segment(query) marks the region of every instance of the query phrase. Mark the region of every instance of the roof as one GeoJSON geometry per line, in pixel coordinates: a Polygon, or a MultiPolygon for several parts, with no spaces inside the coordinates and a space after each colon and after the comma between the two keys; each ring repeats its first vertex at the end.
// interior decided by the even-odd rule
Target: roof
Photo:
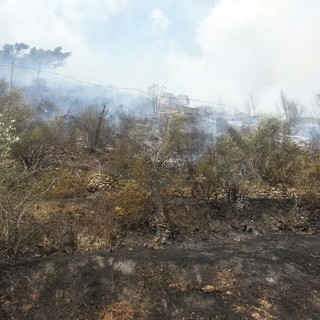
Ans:
{"type": "Polygon", "coordinates": [[[161,97],[168,98],[173,98],[174,96],[172,93],[168,92],[164,92],[161,97]]]}

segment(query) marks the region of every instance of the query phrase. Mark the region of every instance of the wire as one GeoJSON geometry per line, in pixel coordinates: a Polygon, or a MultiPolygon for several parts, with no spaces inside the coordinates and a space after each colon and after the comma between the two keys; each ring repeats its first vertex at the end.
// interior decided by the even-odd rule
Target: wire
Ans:
{"type": "MultiPolygon", "coordinates": [[[[69,76],[59,73],[47,70],[41,70],[41,73],[46,73],[54,75],[57,75],[62,77],[73,81],[90,85],[99,87],[103,87],[112,89],[129,90],[136,91],[147,94],[148,93],[144,91],[136,88],[122,87],[110,85],[106,85],[100,84],[95,83],[79,79],[69,76]]],[[[39,69],[34,68],[25,66],[15,66],[15,68],[18,68],[27,69],[39,72],[39,69]]],[[[0,66],[4,66],[8,67],[10,65],[4,65],[0,64],[0,66]]]]}
{"type": "MultiPolygon", "coordinates": [[[[77,82],[93,86],[106,88],[110,89],[121,90],[126,90],[133,91],[141,93],[148,96],[148,92],[137,88],[129,87],[125,87],[110,85],[99,84],[92,82],[75,78],[64,74],[47,70],[41,70],[41,73],[45,73],[55,75],[77,82]]],[[[240,113],[241,112],[234,107],[230,105],[218,102],[215,102],[203,100],[189,98],[189,101],[204,103],[211,105],[225,107],[232,109],[232,110],[240,113]]],[[[26,66],[18,66],[16,65],[13,67],[23,69],[27,69],[39,72],[39,69],[34,68],[26,66]]],[[[7,67],[11,66],[10,64],[4,65],[6,64],[0,64],[1,67],[7,67]]]]}

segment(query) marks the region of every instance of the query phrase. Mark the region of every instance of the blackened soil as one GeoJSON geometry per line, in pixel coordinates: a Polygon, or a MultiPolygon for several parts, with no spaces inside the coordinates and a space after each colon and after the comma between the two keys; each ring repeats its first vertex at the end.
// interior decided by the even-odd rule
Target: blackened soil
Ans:
{"type": "Polygon", "coordinates": [[[154,250],[141,246],[124,247],[112,252],[106,252],[99,254],[85,254],[52,256],[26,259],[15,264],[0,264],[0,319],[7,319],[155,319],[282,319],[295,320],[320,319],[320,235],[271,234],[253,236],[243,239],[213,240],[186,246],[181,244],[167,245],[154,250]]]}

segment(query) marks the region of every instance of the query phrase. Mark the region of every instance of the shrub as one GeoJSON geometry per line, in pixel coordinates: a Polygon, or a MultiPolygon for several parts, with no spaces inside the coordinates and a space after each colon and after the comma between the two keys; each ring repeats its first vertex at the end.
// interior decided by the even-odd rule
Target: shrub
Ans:
{"type": "Polygon", "coordinates": [[[85,192],[85,188],[80,174],[75,170],[68,168],[59,168],[56,170],[52,171],[48,174],[54,182],[52,186],[50,194],[47,195],[57,199],[68,198],[73,198],[81,195],[85,192]]]}
{"type": "Polygon", "coordinates": [[[14,159],[18,161],[24,169],[30,170],[39,168],[44,165],[44,161],[50,152],[50,149],[54,143],[55,140],[53,135],[49,128],[45,123],[39,122],[35,122],[19,134],[19,140],[13,144],[11,153],[14,159]]]}
{"type": "Polygon", "coordinates": [[[119,222],[122,226],[131,227],[139,225],[144,222],[146,218],[148,213],[148,209],[150,194],[147,190],[137,183],[133,181],[129,181],[124,183],[123,187],[119,190],[113,193],[112,192],[111,201],[113,205],[113,210],[119,222]]]}

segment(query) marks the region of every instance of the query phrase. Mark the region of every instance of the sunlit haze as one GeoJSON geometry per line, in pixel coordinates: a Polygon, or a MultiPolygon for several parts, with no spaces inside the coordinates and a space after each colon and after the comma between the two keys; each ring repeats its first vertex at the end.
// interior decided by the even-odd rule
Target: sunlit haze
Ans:
{"type": "MultiPolygon", "coordinates": [[[[58,69],[60,73],[76,78],[100,84],[113,84],[119,86],[132,87],[144,90],[153,83],[166,86],[166,90],[175,94],[186,94],[191,98],[216,102],[220,101],[236,107],[241,110],[251,95],[259,102],[259,112],[276,111],[281,89],[291,98],[297,100],[311,111],[315,95],[320,91],[320,18],[320,0],[312,0],[139,0],[0,0],[1,40],[0,44],[22,42],[38,48],[51,49],[61,45],[64,51],[72,52],[72,56],[67,60],[66,66],[58,69]]],[[[1,66],[1,77],[6,77],[11,69],[1,66]]]]}

